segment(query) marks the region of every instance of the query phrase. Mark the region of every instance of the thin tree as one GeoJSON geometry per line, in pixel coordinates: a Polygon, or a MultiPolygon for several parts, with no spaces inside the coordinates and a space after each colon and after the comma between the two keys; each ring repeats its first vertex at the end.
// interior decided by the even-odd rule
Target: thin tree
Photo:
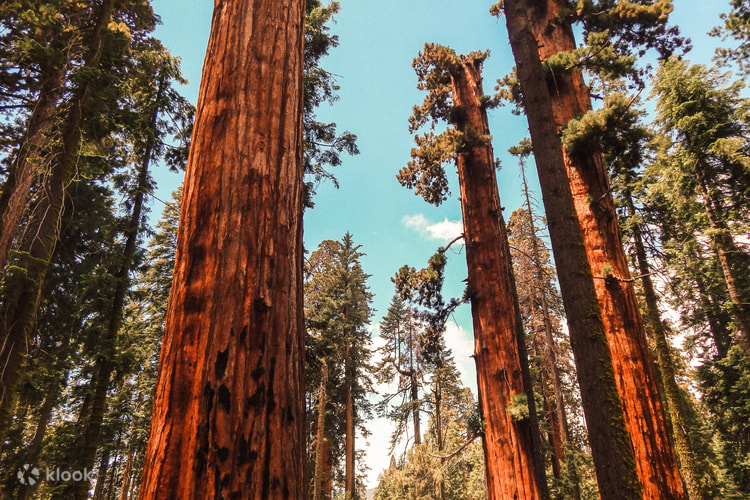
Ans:
{"type": "Polygon", "coordinates": [[[304,326],[302,316],[302,92],[304,0],[230,0],[215,5],[185,182],[173,286],[167,318],[148,449],[140,499],[195,499],[207,496],[255,499],[303,499],[308,496],[304,476],[304,326]]]}

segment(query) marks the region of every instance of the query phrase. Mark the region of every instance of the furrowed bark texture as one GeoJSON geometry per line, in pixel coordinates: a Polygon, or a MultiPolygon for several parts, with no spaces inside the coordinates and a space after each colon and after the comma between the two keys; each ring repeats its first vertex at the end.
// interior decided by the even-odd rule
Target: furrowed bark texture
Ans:
{"type": "Polygon", "coordinates": [[[44,145],[48,142],[58,102],[63,91],[66,67],[59,67],[43,72],[43,80],[38,99],[28,121],[26,132],[0,196],[0,271],[7,265],[8,253],[22,225],[23,215],[31,195],[31,189],[42,166],[44,145]]]}
{"type": "Polygon", "coordinates": [[[558,133],[553,120],[551,98],[539,57],[537,40],[531,28],[529,18],[531,6],[525,0],[505,0],[504,9],[510,41],[516,63],[524,101],[548,224],[551,243],[569,328],[571,343],[577,368],[577,373],[601,499],[642,499],[641,488],[636,470],[633,447],[623,416],[623,407],[617,388],[610,351],[581,229],[577,218],[572,194],[566,173],[558,133]]]}
{"type": "MultiPolygon", "coordinates": [[[[678,469],[673,443],[659,391],[654,363],[649,351],[633,283],[630,276],[603,155],[596,145],[592,145],[576,155],[562,150],[563,157],[590,267],[593,274],[606,334],[611,349],[613,365],[627,425],[633,444],[637,468],[645,499],[686,498],[678,469]]],[[[550,0],[536,3],[530,10],[531,24],[537,39],[539,59],[542,63],[553,54],[576,49],[572,27],[560,18],[561,11],[567,7],[566,0],[550,0]]],[[[591,96],[580,71],[554,71],[548,78],[554,123],[561,130],[570,120],[591,110],[591,96]]]]}
{"type": "Polygon", "coordinates": [[[514,396],[528,392],[524,382],[518,332],[521,327],[506,231],[498,194],[493,151],[489,139],[489,129],[486,114],[479,101],[482,92],[481,77],[481,60],[463,56],[459,67],[451,71],[454,106],[465,109],[466,121],[455,125],[471,143],[459,152],[457,160],[467,254],[468,280],[471,296],[479,400],[485,422],[484,440],[488,499],[535,499],[546,497],[546,485],[537,473],[543,464],[536,464],[531,419],[515,420],[506,410],[514,396]]]}
{"type": "Polygon", "coordinates": [[[302,67],[304,0],[216,0],[185,183],[172,292],[167,315],[141,499],[306,499],[307,489],[304,479],[304,328],[302,320],[302,67]]]}

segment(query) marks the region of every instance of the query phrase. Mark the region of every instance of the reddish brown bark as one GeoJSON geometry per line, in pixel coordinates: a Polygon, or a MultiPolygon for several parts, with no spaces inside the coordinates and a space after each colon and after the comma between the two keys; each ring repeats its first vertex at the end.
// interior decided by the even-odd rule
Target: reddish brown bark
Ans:
{"type": "Polygon", "coordinates": [[[302,73],[304,0],[228,0],[216,2],[202,81],[185,184],[172,293],[168,310],[149,441],[140,496],[141,500],[223,498],[252,499],[303,499],[308,496],[304,476],[304,326],[302,320],[302,73]]]}
{"type": "Polygon", "coordinates": [[[537,464],[530,419],[516,420],[506,411],[516,395],[530,392],[524,382],[521,357],[523,347],[518,344],[523,337],[505,225],[498,193],[493,150],[490,143],[487,117],[479,99],[482,95],[481,72],[482,59],[464,55],[459,66],[451,71],[454,106],[464,108],[466,120],[455,125],[471,143],[459,152],[457,160],[465,237],[469,287],[471,296],[479,400],[485,422],[484,441],[488,495],[489,499],[534,499],[546,496],[546,485],[540,473],[544,465],[537,464]]]}
{"type": "Polygon", "coordinates": [[[612,357],[604,330],[604,325],[582,232],[576,213],[573,197],[565,169],[560,140],[552,111],[552,100],[541,65],[538,42],[530,24],[532,5],[524,0],[505,0],[504,9],[510,41],[517,67],[541,188],[556,267],[568,323],[590,443],[595,464],[600,493],[602,499],[640,499],[642,495],[635,464],[633,446],[624,422],[622,402],[618,393],[612,362],[612,357]]]}
{"type": "MultiPolygon", "coordinates": [[[[658,386],[654,364],[648,349],[645,332],[628,267],[602,153],[594,146],[572,155],[563,149],[563,157],[590,267],[593,275],[607,338],[612,354],[613,365],[627,425],[633,444],[638,472],[645,498],[685,498],[684,492],[658,386]]],[[[562,51],[573,51],[576,47],[571,25],[562,20],[561,11],[568,7],[565,0],[547,0],[527,9],[537,41],[539,59],[542,63],[551,56],[562,51]]],[[[560,131],[570,120],[591,110],[591,99],[580,70],[557,71],[548,78],[554,123],[560,131]]]]}

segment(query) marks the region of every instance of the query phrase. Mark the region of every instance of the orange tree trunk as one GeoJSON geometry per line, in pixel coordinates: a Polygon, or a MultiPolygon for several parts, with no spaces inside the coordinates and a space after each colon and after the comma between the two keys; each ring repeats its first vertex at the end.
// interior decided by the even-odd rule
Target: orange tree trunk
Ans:
{"type": "MultiPolygon", "coordinates": [[[[620,395],[623,402],[626,423],[633,442],[638,473],[643,487],[644,498],[685,498],[684,488],[678,471],[674,447],[667,424],[653,360],[648,349],[645,331],[621,239],[621,235],[602,153],[596,146],[572,155],[563,149],[563,156],[588,258],[595,283],[620,395]]],[[[547,0],[540,9],[531,8],[532,26],[537,38],[539,58],[543,62],[549,57],[562,51],[571,51],[576,48],[572,27],[558,18],[569,2],[563,0],[547,0]]],[[[550,93],[554,123],[560,130],[572,119],[591,110],[591,98],[580,71],[570,70],[553,75],[549,82],[555,90],[550,93]]]]}
{"type": "Polygon", "coordinates": [[[521,356],[525,354],[521,322],[506,233],[498,192],[493,151],[490,143],[487,116],[478,98],[483,95],[481,81],[481,59],[463,55],[460,68],[451,71],[454,106],[465,111],[465,119],[455,125],[467,139],[467,146],[459,151],[457,161],[461,197],[474,334],[479,400],[485,422],[484,438],[488,499],[534,499],[547,496],[543,462],[536,461],[532,419],[514,419],[506,410],[517,395],[525,393],[531,398],[532,391],[524,381],[521,356]]]}
{"type": "Polygon", "coordinates": [[[304,476],[305,419],[304,414],[302,291],[302,67],[304,0],[226,0],[215,5],[185,182],[172,291],[167,316],[140,499],[226,498],[249,499],[303,499],[308,496],[304,476]]]}
{"type": "Polygon", "coordinates": [[[538,43],[530,24],[530,5],[523,0],[505,0],[504,9],[510,41],[516,63],[528,121],[558,277],[570,333],[571,344],[577,367],[577,374],[601,498],[616,500],[643,498],[636,469],[633,446],[623,417],[623,404],[617,389],[612,357],[608,344],[602,316],[580,225],[577,217],[572,193],[565,170],[558,132],[553,119],[550,91],[546,84],[540,60],[538,43]]]}

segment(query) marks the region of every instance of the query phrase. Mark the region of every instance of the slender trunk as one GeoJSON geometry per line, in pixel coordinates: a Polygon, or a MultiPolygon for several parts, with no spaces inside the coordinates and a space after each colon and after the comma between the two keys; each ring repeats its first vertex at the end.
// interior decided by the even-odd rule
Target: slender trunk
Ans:
{"type": "MultiPolygon", "coordinates": [[[[50,172],[42,186],[39,202],[35,206],[29,225],[30,242],[12,271],[6,274],[2,296],[4,301],[0,308],[0,365],[4,368],[0,377],[0,443],[4,440],[7,426],[16,401],[16,385],[21,373],[25,356],[27,339],[35,324],[41,292],[59,234],[59,223],[63,207],[65,192],[75,175],[77,158],[81,143],[82,107],[88,98],[89,88],[92,82],[90,78],[82,81],[72,96],[62,135],[60,148],[55,157],[50,172]]],[[[86,67],[97,68],[101,57],[104,30],[110,22],[114,9],[114,0],[106,0],[102,5],[86,59],[86,67]]]]}
{"type": "Polygon", "coordinates": [[[315,465],[313,491],[313,500],[323,500],[323,495],[322,486],[325,480],[324,474],[326,471],[325,463],[327,458],[323,451],[330,446],[327,442],[326,409],[328,402],[327,392],[328,374],[328,365],[324,361],[323,365],[320,385],[318,391],[318,411],[316,427],[315,454],[315,465]]]}
{"type": "Polygon", "coordinates": [[[741,270],[731,264],[731,256],[739,252],[728,228],[718,212],[718,205],[711,195],[705,176],[699,174],[698,182],[700,189],[706,214],[712,233],[713,250],[719,262],[720,267],[732,305],[732,312],[739,331],[737,336],[746,353],[750,356],[750,297],[744,297],[738,284],[739,278],[736,272],[746,272],[746,269],[741,270]]]}
{"type": "MultiPolygon", "coordinates": [[[[440,462],[442,468],[446,460],[443,458],[444,443],[443,438],[442,415],[442,385],[440,381],[436,380],[434,392],[435,404],[434,420],[435,434],[438,455],[441,455],[440,462]]],[[[442,474],[439,478],[438,490],[439,500],[445,500],[445,482],[442,474]]],[[[441,363],[439,361],[438,370],[442,368],[441,363]]]]}
{"type": "MultiPolygon", "coordinates": [[[[126,295],[130,287],[130,275],[140,232],[143,207],[146,195],[149,189],[149,168],[155,146],[157,123],[166,83],[163,77],[159,82],[149,115],[148,138],[137,171],[137,182],[130,215],[125,235],[126,239],[119,270],[115,276],[115,288],[106,328],[102,340],[103,354],[97,359],[94,374],[90,384],[93,388],[90,404],[85,416],[80,419],[82,426],[79,445],[69,460],[77,465],[78,470],[89,469],[93,466],[100,439],[102,425],[107,408],[107,395],[110,385],[110,380],[116,365],[115,354],[117,337],[122,321],[126,295]]],[[[77,500],[87,500],[89,486],[87,481],[79,481],[73,483],[61,493],[64,498],[73,498],[77,500]]]]}
{"type": "Polygon", "coordinates": [[[122,478],[122,484],[120,494],[120,500],[128,500],[131,482],[131,479],[133,464],[135,453],[132,443],[129,447],[128,454],[122,478]]]}
{"type": "Polygon", "coordinates": [[[8,254],[20,229],[24,212],[30,199],[32,186],[43,168],[44,152],[45,147],[51,140],[50,135],[58,102],[62,95],[67,66],[49,68],[43,72],[39,97],[28,120],[25,134],[0,194],[0,270],[4,269],[8,258],[8,254]]]}
{"type": "Polygon", "coordinates": [[[222,498],[265,500],[308,498],[308,487],[305,483],[304,332],[302,313],[302,83],[304,4],[302,0],[230,0],[216,2],[201,86],[183,196],[173,286],[168,309],[151,428],[140,495],[140,500],[222,498]]]}
{"type": "Polygon", "coordinates": [[[410,379],[410,399],[412,407],[412,412],[414,436],[414,441],[415,445],[421,445],[420,410],[418,403],[419,396],[418,391],[417,371],[413,366],[409,375],[410,379]]]}
{"type": "Polygon", "coordinates": [[[610,351],[590,266],[565,169],[558,133],[554,123],[550,93],[544,76],[538,51],[538,43],[529,21],[529,6],[524,0],[505,0],[504,7],[510,40],[524,97],[524,101],[548,224],[551,242],[568,323],[584,411],[602,499],[641,499],[641,488],[636,470],[633,448],[623,416],[623,406],[617,388],[610,351]]]}
{"type": "Polygon", "coordinates": [[[105,491],[107,477],[110,467],[109,460],[110,450],[104,450],[102,454],[100,465],[98,469],[95,490],[94,488],[93,500],[103,500],[105,491]]]}
{"type": "Polygon", "coordinates": [[[459,152],[457,160],[467,255],[468,281],[470,287],[479,398],[485,421],[484,441],[489,499],[512,498],[534,499],[548,497],[543,463],[537,463],[535,452],[541,448],[541,441],[535,447],[534,434],[539,435],[533,419],[515,420],[506,410],[516,396],[524,393],[528,394],[529,409],[535,412],[532,393],[523,369],[528,370],[528,362],[504,221],[498,193],[493,150],[488,138],[489,132],[487,117],[479,99],[483,95],[481,81],[481,59],[463,56],[459,67],[451,71],[454,106],[465,109],[466,121],[455,125],[472,144],[459,152]]]}
{"type": "MultiPolygon", "coordinates": [[[[649,352],[643,323],[626,259],[603,156],[598,147],[590,146],[580,153],[570,154],[559,143],[561,150],[592,274],[596,277],[595,285],[618,388],[624,411],[626,423],[633,445],[638,473],[645,498],[684,498],[685,494],[659,390],[654,363],[649,352]]],[[[573,51],[576,47],[572,28],[562,17],[562,11],[568,8],[567,0],[547,0],[530,8],[531,24],[537,39],[538,57],[541,62],[558,53],[573,51]]],[[[580,71],[573,69],[553,74],[548,78],[550,101],[554,123],[558,129],[564,128],[570,120],[591,110],[591,98],[580,71]]]]}
{"type": "MultiPolygon", "coordinates": [[[[355,461],[355,418],[353,392],[354,377],[353,363],[351,349],[351,336],[347,333],[345,352],[344,368],[345,372],[345,392],[344,396],[345,414],[345,500],[357,500],[355,461]]],[[[344,317],[348,317],[346,310],[344,317]]]]}
{"type": "MultiPolygon", "coordinates": [[[[32,464],[37,464],[37,462],[43,441],[47,431],[52,413],[57,403],[61,388],[63,387],[67,379],[67,371],[52,379],[49,386],[42,406],[40,411],[34,436],[26,451],[25,463],[32,464]]],[[[34,487],[26,484],[21,484],[18,491],[17,496],[17,500],[26,500],[32,493],[34,487]]]]}
{"type": "MultiPolygon", "coordinates": [[[[672,428],[681,473],[684,480],[687,494],[690,500],[702,500],[706,498],[701,485],[700,476],[711,471],[697,471],[695,456],[690,434],[692,423],[688,421],[684,405],[689,404],[681,395],[681,390],[677,382],[672,354],[669,344],[666,328],[662,320],[658,304],[658,297],[651,276],[651,271],[640,224],[632,224],[634,249],[638,270],[640,274],[647,311],[647,318],[656,352],[672,428]]],[[[630,192],[626,190],[624,194],[624,201],[631,217],[635,217],[635,206],[630,192]]]]}

